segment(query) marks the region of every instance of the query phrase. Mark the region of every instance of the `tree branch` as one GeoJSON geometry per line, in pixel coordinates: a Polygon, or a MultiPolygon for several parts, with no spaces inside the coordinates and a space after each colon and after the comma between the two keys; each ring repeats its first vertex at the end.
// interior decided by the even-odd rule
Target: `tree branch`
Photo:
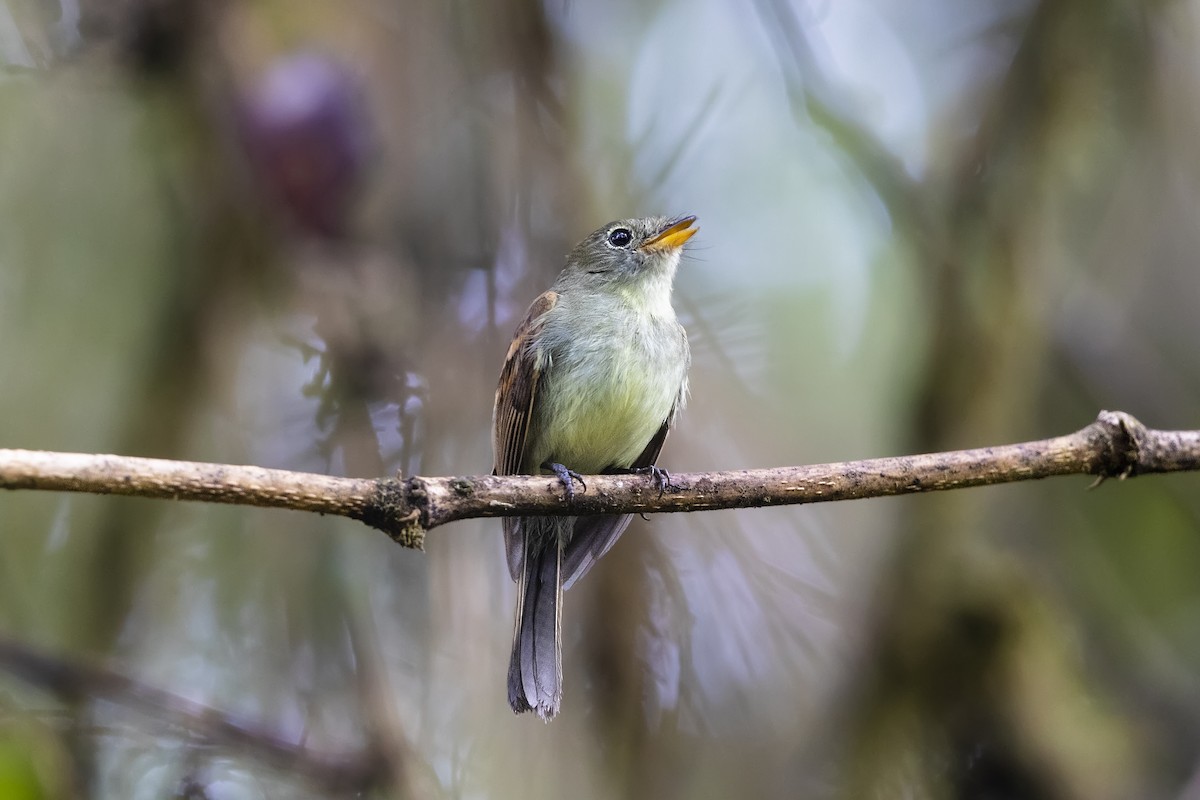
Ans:
{"type": "Polygon", "coordinates": [[[1138,475],[1200,469],[1200,431],[1163,431],[1148,429],[1127,413],[1105,411],[1092,424],[1072,434],[1038,441],[978,449],[806,466],[672,475],[668,490],[660,493],[649,475],[585,476],[586,488],[568,502],[556,476],[492,476],[355,479],[252,467],[115,456],[0,449],[0,489],[29,489],[129,495],[293,509],[349,517],[384,531],[402,546],[421,548],[426,531],[455,520],[483,517],[694,511],[824,502],[945,490],[1077,474],[1122,478],[1138,475]]]}

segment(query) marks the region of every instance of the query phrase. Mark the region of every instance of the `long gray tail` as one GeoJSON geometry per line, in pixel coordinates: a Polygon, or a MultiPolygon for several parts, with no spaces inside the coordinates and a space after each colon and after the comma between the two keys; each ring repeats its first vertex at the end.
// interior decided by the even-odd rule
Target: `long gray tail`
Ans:
{"type": "Polygon", "coordinates": [[[518,597],[513,645],[508,676],[509,703],[516,714],[533,709],[544,719],[552,718],[559,710],[562,693],[561,644],[560,639],[562,595],[562,546],[556,541],[551,541],[536,549],[527,547],[518,583],[518,597]]]}

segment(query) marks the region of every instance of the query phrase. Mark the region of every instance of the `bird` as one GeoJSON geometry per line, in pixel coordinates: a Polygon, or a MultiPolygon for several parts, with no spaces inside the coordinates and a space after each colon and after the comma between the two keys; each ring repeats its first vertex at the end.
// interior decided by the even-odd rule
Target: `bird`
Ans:
{"type": "MultiPolygon", "coordinates": [[[[582,474],[650,472],[661,490],[669,484],[669,474],[655,465],[668,432],[687,401],[690,351],[685,330],[677,318],[670,297],[685,243],[697,232],[695,216],[617,219],[591,233],[567,255],[565,266],[549,290],[537,297],[516,329],[501,371],[493,408],[494,475],[556,474],[570,502],[576,481],[586,490],[582,474]]],[[[578,581],[613,545],[631,521],[631,515],[508,517],[503,521],[506,562],[517,589],[514,633],[507,683],[509,703],[515,713],[533,711],[547,721],[559,712],[562,697],[561,620],[563,591],[578,581]]]]}

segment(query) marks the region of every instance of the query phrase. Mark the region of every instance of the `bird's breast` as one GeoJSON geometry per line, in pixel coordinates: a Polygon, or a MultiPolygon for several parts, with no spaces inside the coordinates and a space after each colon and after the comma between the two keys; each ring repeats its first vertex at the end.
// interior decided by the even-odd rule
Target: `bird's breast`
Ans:
{"type": "Polygon", "coordinates": [[[534,430],[541,432],[531,454],[538,462],[529,466],[535,469],[544,461],[556,461],[582,473],[596,473],[608,467],[630,467],[670,414],[683,388],[688,362],[687,344],[682,329],[673,317],[655,317],[612,310],[583,319],[575,319],[561,331],[553,331],[549,340],[534,430]]]}

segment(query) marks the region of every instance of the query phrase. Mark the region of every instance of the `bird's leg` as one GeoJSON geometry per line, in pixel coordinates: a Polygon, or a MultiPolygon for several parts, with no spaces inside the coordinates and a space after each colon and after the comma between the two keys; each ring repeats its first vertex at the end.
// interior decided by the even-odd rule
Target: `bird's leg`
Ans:
{"type": "Polygon", "coordinates": [[[572,470],[557,462],[546,462],[541,465],[542,469],[547,469],[553,472],[563,484],[568,502],[574,501],[574,492],[573,481],[578,481],[585,492],[586,490],[586,484],[580,474],[572,470]]]}
{"type": "Polygon", "coordinates": [[[670,483],[671,477],[668,470],[652,465],[634,468],[623,468],[611,467],[605,470],[605,474],[624,474],[651,475],[654,484],[658,491],[660,498],[666,491],[673,491],[677,488],[670,483]]]}
{"type": "Polygon", "coordinates": [[[648,465],[648,466],[637,468],[632,471],[636,474],[648,474],[652,476],[652,481],[657,489],[660,497],[668,490],[673,491],[677,488],[671,484],[671,477],[668,470],[660,468],[655,465],[648,465]]]}

